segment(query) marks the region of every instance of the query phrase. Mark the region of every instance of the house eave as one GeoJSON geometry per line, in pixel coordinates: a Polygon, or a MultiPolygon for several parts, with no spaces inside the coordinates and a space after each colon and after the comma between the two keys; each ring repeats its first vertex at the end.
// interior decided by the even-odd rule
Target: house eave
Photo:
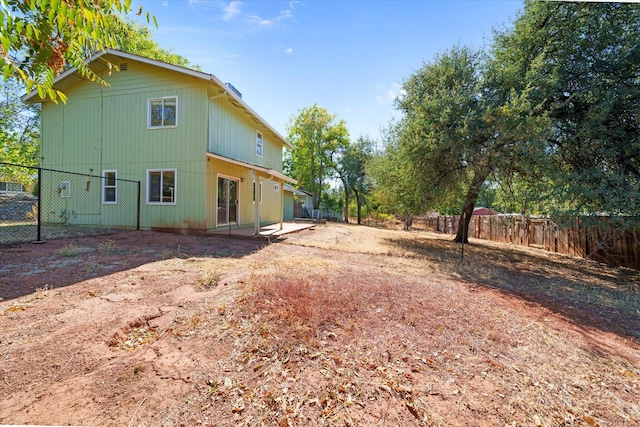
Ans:
{"type": "MultiPolygon", "coordinates": [[[[85,61],[85,64],[90,64],[107,55],[111,55],[130,60],[136,61],[193,77],[210,82],[222,89],[225,94],[232,98],[235,106],[244,110],[259,123],[273,133],[274,136],[290,149],[294,149],[293,145],[265,120],[242,100],[237,94],[230,90],[219,78],[214,75],[170,64],[160,61],[112,49],[106,49],[88,57],[85,61]]],[[[46,101],[39,97],[37,90],[33,90],[22,96],[21,100],[26,103],[36,103],[46,101]]],[[[72,75],[78,71],[76,67],[72,67],[62,73],[54,79],[53,86],[72,75]]]]}
{"type": "Polygon", "coordinates": [[[205,152],[207,157],[226,162],[240,166],[250,169],[256,170],[262,172],[285,182],[290,182],[296,185],[298,181],[279,172],[273,169],[232,158],[209,152],[205,152]]]}

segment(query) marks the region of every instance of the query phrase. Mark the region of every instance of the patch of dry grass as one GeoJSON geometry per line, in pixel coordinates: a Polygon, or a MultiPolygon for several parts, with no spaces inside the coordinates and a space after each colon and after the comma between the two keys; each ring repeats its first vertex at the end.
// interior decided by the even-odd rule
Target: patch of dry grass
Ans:
{"type": "MultiPolygon", "coordinates": [[[[391,259],[384,273],[369,274],[366,264],[381,261],[377,258],[366,259],[361,268],[353,265],[355,258],[341,257],[348,268],[310,271],[306,276],[284,272],[258,276],[239,301],[238,307],[222,312],[232,331],[233,355],[200,386],[201,418],[215,409],[219,424],[261,425],[461,425],[634,426],[640,417],[640,369],[629,361],[576,345],[571,335],[522,316],[456,281],[422,275],[422,266],[415,260],[413,273],[396,274],[394,264],[399,261],[407,268],[408,260],[391,259]]],[[[325,263],[333,263],[319,251],[318,256],[325,263]]]]}
{"type": "Polygon", "coordinates": [[[447,236],[336,226],[292,237],[284,244],[269,246],[236,267],[245,269],[234,299],[177,318],[172,328],[179,339],[205,339],[211,349],[225,349],[225,354],[202,370],[187,403],[170,419],[187,424],[305,426],[414,425],[437,426],[639,426],[640,411],[640,353],[631,340],[619,347],[600,330],[603,319],[627,319],[633,329],[633,313],[640,308],[635,289],[639,275],[566,258],[473,242],[467,249],[465,263],[447,236]],[[581,317],[599,299],[612,313],[581,317]]]}

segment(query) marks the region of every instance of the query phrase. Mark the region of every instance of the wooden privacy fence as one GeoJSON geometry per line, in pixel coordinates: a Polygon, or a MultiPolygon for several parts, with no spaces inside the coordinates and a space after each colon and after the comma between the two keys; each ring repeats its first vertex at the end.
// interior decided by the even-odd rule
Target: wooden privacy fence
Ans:
{"type": "MultiPolygon", "coordinates": [[[[640,229],[619,229],[612,225],[608,217],[599,217],[596,222],[592,217],[587,221],[583,218],[576,218],[571,225],[559,225],[547,218],[528,217],[521,215],[495,215],[479,216],[473,215],[469,227],[469,237],[543,249],[549,251],[590,259],[612,265],[640,269],[640,229]]],[[[456,234],[460,216],[432,216],[415,218],[412,227],[450,234],[456,234]]]]}

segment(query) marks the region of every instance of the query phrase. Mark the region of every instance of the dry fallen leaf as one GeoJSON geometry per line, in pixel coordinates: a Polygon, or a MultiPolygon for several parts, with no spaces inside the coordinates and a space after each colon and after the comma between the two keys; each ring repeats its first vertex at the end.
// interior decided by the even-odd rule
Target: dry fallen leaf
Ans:
{"type": "Polygon", "coordinates": [[[241,398],[234,403],[234,408],[233,406],[232,412],[237,413],[242,412],[245,408],[245,404],[243,399],[241,398]]]}
{"type": "Polygon", "coordinates": [[[590,427],[599,427],[595,420],[591,416],[585,415],[584,414],[583,418],[586,423],[589,424],[590,427]]]}

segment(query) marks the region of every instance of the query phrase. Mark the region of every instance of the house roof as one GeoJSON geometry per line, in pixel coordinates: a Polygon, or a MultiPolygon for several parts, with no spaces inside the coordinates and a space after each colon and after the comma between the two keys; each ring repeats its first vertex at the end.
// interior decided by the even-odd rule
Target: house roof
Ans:
{"type": "Polygon", "coordinates": [[[266,167],[242,161],[224,156],[214,153],[208,152],[205,154],[209,157],[227,162],[248,168],[257,170],[268,174],[279,179],[296,184],[298,181],[279,172],[273,169],[267,168],[266,167]]]}
{"type": "Polygon", "coordinates": [[[473,215],[481,216],[492,215],[498,215],[499,213],[495,211],[485,207],[476,207],[478,208],[474,208],[473,215]]]}
{"type": "MultiPolygon", "coordinates": [[[[88,65],[95,62],[107,55],[111,55],[126,59],[132,60],[204,80],[218,87],[223,95],[228,97],[229,102],[236,107],[242,110],[252,118],[267,128],[278,139],[291,150],[295,147],[265,120],[242,100],[235,92],[227,87],[219,78],[214,75],[170,64],[141,56],[112,49],[106,49],[91,56],[84,62],[88,65]]],[[[73,67],[64,72],[54,79],[53,84],[54,86],[66,80],[72,76],[78,77],[77,68],[73,67]]],[[[31,102],[36,103],[44,101],[38,94],[37,90],[34,90],[22,97],[22,102],[31,102]]]]}
{"type": "Polygon", "coordinates": [[[299,188],[295,188],[288,184],[285,184],[284,187],[285,191],[293,192],[294,194],[299,195],[304,195],[313,197],[313,194],[303,189],[299,188]]]}

